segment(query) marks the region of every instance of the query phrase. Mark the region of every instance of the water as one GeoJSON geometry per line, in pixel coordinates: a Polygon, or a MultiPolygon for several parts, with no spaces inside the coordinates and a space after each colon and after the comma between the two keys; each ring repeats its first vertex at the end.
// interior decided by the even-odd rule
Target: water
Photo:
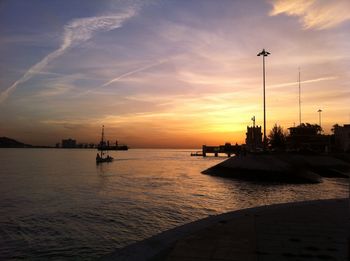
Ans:
{"type": "Polygon", "coordinates": [[[95,161],[96,150],[34,149],[0,149],[0,260],[19,259],[44,260],[93,260],[116,249],[174,227],[211,215],[244,208],[268,204],[326,198],[348,197],[348,184],[346,179],[325,179],[323,183],[314,185],[305,185],[259,184],[208,176],[199,173],[203,170],[227,158],[203,157],[189,157],[190,151],[178,150],[157,150],[135,149],[110,153],[116,160],[111,163],[106,163],[96,166],[95,161]]]}

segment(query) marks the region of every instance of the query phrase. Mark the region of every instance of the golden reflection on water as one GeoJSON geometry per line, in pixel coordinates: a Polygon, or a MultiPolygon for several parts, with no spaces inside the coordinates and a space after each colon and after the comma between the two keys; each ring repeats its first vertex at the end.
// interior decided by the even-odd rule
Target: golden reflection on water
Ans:
{"type": "Polygon", "coordinates": [[[96,150],[19,149],[0,150],[0,162],[2,169],[0,220],[4,234],[8,236],[1,245],[5,246],[6,250],[28,259],[33,251],[40,251],[60,258],[62,253],[73,258],[96,258],[115,249],[150,236],[170,228],[211,215],[244,208],[277,203],[339,197],[348,197],[348,179],[326,179],[320,184],[288,184],[254,183],[204,175],[200,172],[226,159],[210,157],[190,157],[190,151],[172,150],[154,150],[136,149],[109,153],[115,158],[114,162],[96,165],[95,160],[96,150]],[[23,239],[31,242],[27,247],[22,245],[23,239]]]}

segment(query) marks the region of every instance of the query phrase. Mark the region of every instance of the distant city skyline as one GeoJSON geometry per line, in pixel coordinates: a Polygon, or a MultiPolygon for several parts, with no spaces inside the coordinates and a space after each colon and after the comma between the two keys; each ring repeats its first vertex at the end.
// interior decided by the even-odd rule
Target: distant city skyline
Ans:
{"type": "Polygon", "coordinates": [[[101,125],[105,125],[107,139],[119,141],[133,147],[193,148],[205,144],[244,143],[246,126],[252,124],[251,119],[255,115],[257,125],[263,125],[262,95],[262,68],[261,59],[255,55],[264,48],[272,53],[266,60],[266,98],[267,134],[275,123],[287,128],[299,123],[298,70],[300,66],[302,121],[318,125],[320,114],[317,110],[322,110],[322,126],[327,134],[334,123],[345,124],[350,122],[350,71],[350,1],[344,0],[324,1],[320,0],[232,1],[150,1],[68,1],[6,0],[0,2],[0,136],[7,136],[32,145],[53,145],[63,139],[71,137],[83,143],[92,142],[97,143],[100,138],[101,125]]]}

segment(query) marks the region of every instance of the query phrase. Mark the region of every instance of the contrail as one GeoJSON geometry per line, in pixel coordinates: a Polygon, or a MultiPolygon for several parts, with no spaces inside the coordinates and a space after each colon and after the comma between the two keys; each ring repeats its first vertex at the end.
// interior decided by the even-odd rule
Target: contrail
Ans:
{"type": "MultiPolygon", "coordinates": [[[[325,77],[313,79],[309,80],[301,81],[301,83],[310,83],[324,81],[333,80],[338,78],[336,77],[330,76],[332,77],[325,77]]],[[[280,84],[270,85],[270,87],[276,88],[280,87],[284,87],[291,86],[298,84],[298,82],[290,82],[288,83],[284,83],[280,84]]]]}
{"type": "Polygon", "coordinates": [[[104,32],[112,30],[118,28],[122,26],[123,22],[134,16],[136,13],[136,8],[134,7],[128,9],[121,13],[112,15],[104,16],[92,17],[75,19],[70,22],[64,26],[64,31],[62,39],[62,43],[60,47],[56,50],[50,53],[40,61],[34,65],[19,79],[15,82],[8,88],[0,94],[0,103],[6,100],[12,92],[16,89],[18,85],[27,81],[33,77],[36,74],[40,72],[52,61],[60,56],[65,53],[68,49],[78,45],[90,39],[98,32],[104,32]]]}
{"type": "Polygon", "coordinates": [[[107,82],[100,86],[100,87],[104,87],[109,85],[117,81],[121,80],[121,79],[134,74],[148,69],[161,64],[165,62],[166,61],[160,61],[155,63],[139,68],[134,70],[123,74],[107,82]]]}
{"type": "Polygon", "coordinates": [[[166,62],[168,60],[163,60],[138,68],[120,75],[113,79],[95,88],[89,90],[83,93],[80,93],[75,96],[78,97],[79,97],[90,93],[100,88],[107,86],[124,78],[142,71],[144,71],[148,69],[156,66],[166,62]]]}

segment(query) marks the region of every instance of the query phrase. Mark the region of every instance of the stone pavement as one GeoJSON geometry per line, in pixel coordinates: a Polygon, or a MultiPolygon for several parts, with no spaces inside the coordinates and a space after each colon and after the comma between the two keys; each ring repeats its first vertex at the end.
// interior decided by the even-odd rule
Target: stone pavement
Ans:
{"type": "Polygon", "coordinates": [[[206,218],[166,231],[152,237],[125,247],[101,258],[101,260],[136,261],[150,260],[155,261],[175,261],[179,260],[184,261],[215,260],[220,261],[235,260],[244,261],[257,260],[262,261],[305,260],[349,260],[350,238],[349,199],[330,199],[273,205],[240,210],[206,218]]]}
{"type": "Polygon", "coordinates": [[[233,216],[226,220],[222,220],[217,223],[177,241],[167,254],[158,257],[157,260],[164,260],[173,261],[177,260],[186,261],[211,260],[237,260],[241,261],[258,260],[278,261],[283,260],[349,260],[349,200],[334,200],[297,203],[267,207],[257,208],[253,211],[248,211],[242,215],[233,216]]]}

